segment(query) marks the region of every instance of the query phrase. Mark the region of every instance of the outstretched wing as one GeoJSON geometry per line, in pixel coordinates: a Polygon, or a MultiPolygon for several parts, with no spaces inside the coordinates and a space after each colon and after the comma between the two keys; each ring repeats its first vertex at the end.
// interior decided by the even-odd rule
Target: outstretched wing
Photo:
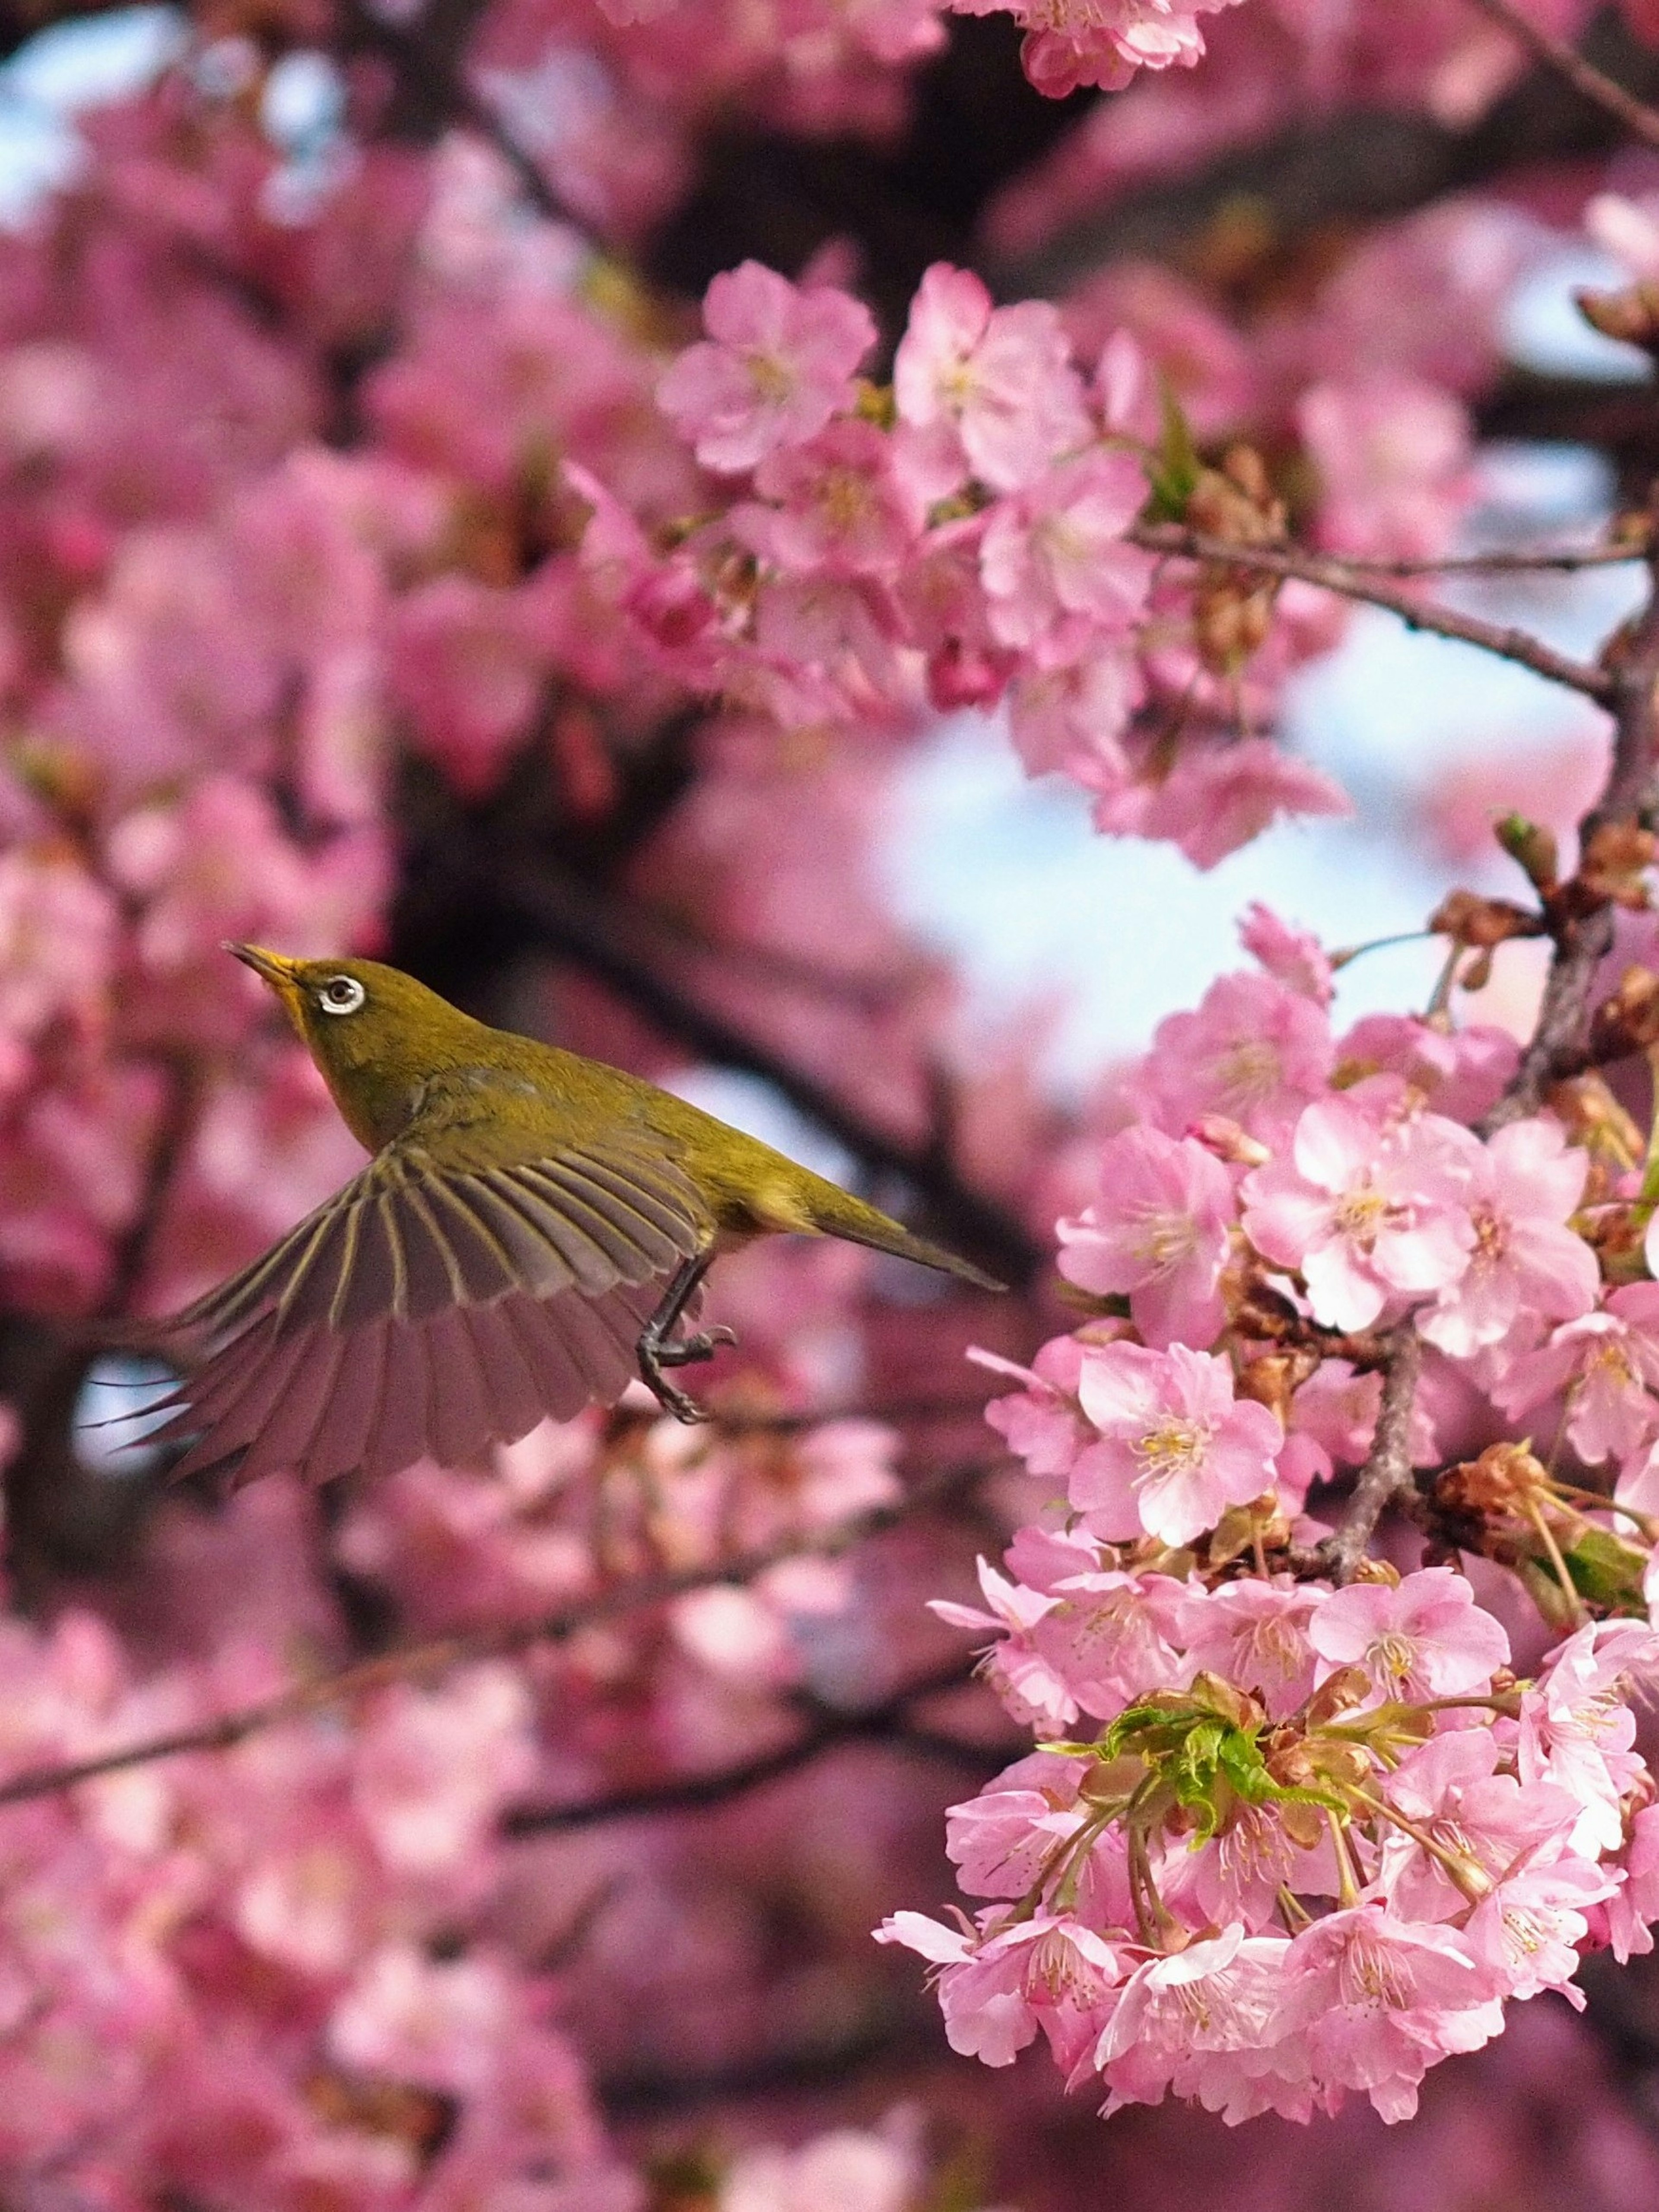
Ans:
{"type": "Polygon", "coordinates": [[[386,1474],[425,1455],[454,1465],[524,1434],[545,1416],[566,1419],[590,1401],[613,1402],[635,1373],[636,1341],[675,1269],[707,1246],[714,1225],[694,1184],[660,1152],[611,1139],[560,1146],[532,1160],[441,1170],[418,1145],[392,1146],[264,1255],[188,1310],[177,1324],[210,1348],[176,1394],[173,1419],[149,1437],[191,1437],[177,1475],[219,1471],[243,1482],[285,1467],[317,1483],[353,1470],[386,1474]]]}

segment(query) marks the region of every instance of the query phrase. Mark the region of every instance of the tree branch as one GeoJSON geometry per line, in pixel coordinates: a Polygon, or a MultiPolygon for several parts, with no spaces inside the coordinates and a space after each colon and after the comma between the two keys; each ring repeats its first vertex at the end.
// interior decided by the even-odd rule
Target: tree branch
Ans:
{"type": "MultiPolygon", "coordinates": [[[[1579,826],[1581,854],[1598,831],[1617,824],[1644,822],[1659,800],[1659,554],[1650,555],[1649,595],[1644,608],[1611,640],[1603,654],[1615,732],[1607,787],[1579,826]]],[[[1536,1024],[1510,1087],[1480,1126],[1486,1135],[1535,1111],[1562,1071],[1583,1063],[1595,976],[1613,941],[1613,907],[1605,900],[1581,913],[1567,908],[1555,932],[1555,945],[1536,1024]]]]}
{"type": "Polygon", "coordinates": [[[1607,567],[1638,564],[1649,557],[1645,547],[1639,544],[1613,544],[1589,547],[1520,550],[1499,550],[1431,559],[1387,559],[1341,556],[1341,567],[1355,577],[1408,577],[1468,574],[1476,576],[1544,573],[1571,573],[1607,567]]]}
{"type": "Polygon", "coordinates": [[[1528,632],[1420,602],[1412,593],[1391,587],[1374,569],[1297,547],[1246,546],[1176,525],[1144,524],[1126,533],[1128,541],[1154,553],[1237,571],[1297,579],[1353,600],[1378,606],[1398,616],[1410,629],[1466,642],[1606,705],[1614,702],[1614,678],[1605,670],[1559,653],[1528,632]]]}
{"type": "Polygon", "coordinates": [[[1414,1486],[1411,1431],[1423,1355],[1423,1341],[1410,1315],[1389,1333],[1380,1403],[1370,1447],[1337,1529],[1311,1553],[1296,1559],[1300,1571],[1328,1576],[1340,1585],[1348,1581],[1366,1553],[1382,1514],[1395,1498],[1410,1492],[1414,1486]]]}
{"type": "Polygon", "coordinates": [[[1521,47],[1642,143],[1659,149],[1659,114],[1632,95],[1626,88],[1578,52],[1571,45],[1541,28],[1509,0],[1471,0],[1471,3],[1510,34],[1521,47]]]}
{"type": "Polygon", "coordinates": [[[428,1640],[319,1675],[275,1695],[190,1728],[155,1735],[106,1752],[25,1770],[0,1783],[0,1807],[52,1795],[104,1775],[190,1753],[224,1750],[270,1727],[296,1720],[396,1683],[423,1680],[477,1660],[502,1656],[544,1643],[562,1643],[584,1629],[665,1604],[697,1590],[727,1583],[748,1583],[775,1565],[797,1558],[834,1557],[933,1506],[952,1503],[970,1490],[997,1462],[980,1462],[941,1471],[915,1486],[902,1498],[826,1528],[743,1552],[711,1565],[634,1577],[531,1621],[428,1640]]]}
{"type": "Polygon", "coordinates": [[[1016,1754],[911,1727],[907,1717],[909,1707],[918,1700],[964,1686],[969,1678],[962,1661],[901,1683],[877,1703],[843,1710],[814,1699],[797,1700],[811,1717],[810,1725],[787,1744],[716,1769],[558,1804],[512,1808],[502,1816],[502,1832],[518,1838],[716,1805],[799,1770],[832,1749],[854,1741],[898,1745],[933,1759],[957,1762],[981,1774],[992,1772],[1016,1754]]]}

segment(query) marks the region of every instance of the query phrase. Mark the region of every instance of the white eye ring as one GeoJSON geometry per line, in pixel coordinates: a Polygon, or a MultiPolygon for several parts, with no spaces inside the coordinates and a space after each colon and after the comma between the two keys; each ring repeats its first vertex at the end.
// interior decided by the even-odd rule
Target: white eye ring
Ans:
{"type": "Polygon", "coordinates": [[[325,1012],[336,1015],[347,1015],[356,1012],[365,1002],[366,994],[362,986],[356,979],[345,975],[333,976],[323,985],[319,994],[319,1004],[325,1012]]]}

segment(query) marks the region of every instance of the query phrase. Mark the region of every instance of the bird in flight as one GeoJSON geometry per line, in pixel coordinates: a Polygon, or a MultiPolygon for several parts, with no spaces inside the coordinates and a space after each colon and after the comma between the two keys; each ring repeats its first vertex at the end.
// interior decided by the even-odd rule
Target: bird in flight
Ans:
{"type": "Polygon", "coordinates": [[[425,1455],[453,1466],[592,1403],[613,1404],[636,1374],[682,1421],[705,1418],[665,1371],[710,1358],[730,1329],[681,1331],[717,1255],[767,1232],[830,1236],[905,1257],[989,1291],[1004,1287],[972,1264],[915,1236],[874,1207],[695,1106],[626,1072],[474,1020],[404,973],[370,960],[298,960],[252,945],[230,944],[229,951],[270,986],[318,1066],[347,1125],[374,1157],[354,1179],[264,1254],[166,1326],[198,1352],[149,1443],[188,1441],[174,1475],[217,1474],[241,1483],[285,1468],[317,1484],[350,1472],[388,1475],[425,1455]]]}

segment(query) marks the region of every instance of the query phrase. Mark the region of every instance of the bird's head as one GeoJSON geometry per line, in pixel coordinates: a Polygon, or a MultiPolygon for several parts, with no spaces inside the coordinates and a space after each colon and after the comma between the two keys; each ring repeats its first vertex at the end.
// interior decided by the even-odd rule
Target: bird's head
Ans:
{"type": "Polygon", "coordinates": [[[371,1150],[378,1149],[404,1127],[416,1107],[422,1085],[435,1069],[454,1060],[461,1033],[477,1029],[468,1018],[411,976],[376,962],[353,958],[297,959],[250,944],[227,942],[225,948],[270,986],[318,1066],[353,1133],[371,1150]]]}

